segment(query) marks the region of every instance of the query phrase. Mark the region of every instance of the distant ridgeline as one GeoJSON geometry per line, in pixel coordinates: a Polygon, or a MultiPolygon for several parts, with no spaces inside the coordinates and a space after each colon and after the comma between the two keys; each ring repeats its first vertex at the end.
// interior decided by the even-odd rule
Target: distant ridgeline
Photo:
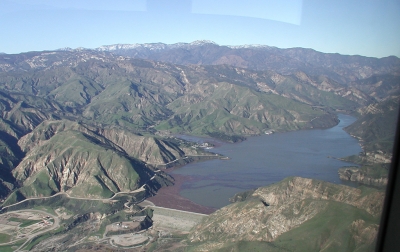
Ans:
{"type": "MultiPolygon", "coordinates": [[[[51,211],[45,221],[10,219],[23,222],[18,228],[31,225],[51,224],[47,232],[33,230],[28,240],[2,230],[0,250],[30,249],[37,246],[45,250],[100,250],[108,246],[105,241],[115,242],[113,235],[122,235],[131,230],[118,230],[124,226],[145,229],[153,224],[153,210],[143,200],[157,192],[161,187],[173,184],[175,180],[161,169],[185,164],[193,161],[221,157],[193,143],[172,137],[177,133],[212,137],[231,142],[242,141],[248,136],[305,129],[332,127],[338,123],[337,113],[350,113],[359,119],[345,130],[360,140],[364,151],[360,155],[346,158],[362,167],[344,167],[339,172],[341,178],[379,187],[386,184],[400,96],[400,59],[396,57],[376,58],[321,53],[310,49],[282,49],[265,46],[221,46],[205,40],[191,43],[115,45],[91,49],[73,49],[15,54],[0,54],[0,188],[1,212],[33,208],[51,211]]],[[[135,236],[139,244],[149,249],[164,248],[175,242],[174,246],[213,251],[298,250],[304,251],[337,250],[345,246],[350,250],[373,251],[384,194],[381,190],[367,187],[355,188],[302,178],[288,178],[274,185],[235,195],[232,204],[203,219],[190,233],[167,234],[163,231],[149,230],[135,236]]]]}
{"type": "Polygon", "coordinates": [[[119,192],[127,192],[149,187],[150,191],[171,183],[171,178],[156,168],[183,164],[211,154],[200,148],[194,148],[190,143],[170,137],[173,132],[214,137],[233,142],[243,140],[246,136],[262,134],[268,131],[281,132],[304,129],[331,127],[339,122],[335,113],[358,113],[360,120],[346,130],[362,140],[367,162],[387,161],[389,157],[394,121],[399,94],[400,59],[391,56],[383,59],[322,53],[302,48],[285,49],[263,46],[228,47],[202,41],[196,43],[125,45],[107,46],[95,49],[73,49],[15,54],[0,54],[0,61],[0,196],[9,204],[31,197],[48,196],[61,192],[78,197],[108,198],[119,192]],[[361,129],[358,125],[370,125],[369,132],[361,129]]]}

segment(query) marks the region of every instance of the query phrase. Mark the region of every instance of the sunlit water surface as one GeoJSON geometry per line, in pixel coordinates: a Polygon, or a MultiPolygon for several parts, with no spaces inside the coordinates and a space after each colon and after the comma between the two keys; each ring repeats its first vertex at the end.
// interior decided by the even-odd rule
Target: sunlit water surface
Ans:
{"type": "MultiPolygon", "coordinates": [[[[229,157],[229,160],[213,160],[189,164],[172,172],[172,174],[179,174],[189,176],[193,178],[190,182],[184,183],[180,192],[181,195],[201,205],[219,208],[229,204],[229,198],[240,192],[277,182],[289,176],[298,176],[323,180],[341,184],[338,174],[338,169],[349,164],[334,158],[358,154],[361,150],[358,141],[345,132],[343,128],[354,122],[356,118],[346,115],[339,115],[340,123],[333,128],[322,130],[317,129],[250,137],[241,143],[231,144],[225,143],[210,151],[229,157]]],[[[179,136],[188,140],[202,142],[208,139],[187,136],[179,136]]]]}

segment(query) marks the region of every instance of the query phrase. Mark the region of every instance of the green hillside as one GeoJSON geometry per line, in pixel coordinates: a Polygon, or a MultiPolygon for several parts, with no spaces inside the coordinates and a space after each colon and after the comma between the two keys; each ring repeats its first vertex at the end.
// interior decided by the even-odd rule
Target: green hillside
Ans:
{"type": "MultiPolygon", "coordinates": [[[[211,134],[215,132],[231,135],[249,135],[260,134],[267,130],[283,131],[303,129],[313,127],[312,121],[317,122],[327,114],[319,110],[313,110],[310,106],[273,94],[268,94],[255,91],[248,88],[223,82],[212,85],[201,85],[199,88],[203,89],[204,94],[193,94],[183,97],[177,99],[168,105],[169,110],[174,111],[174,116],[166,121],[159,124],[155,129],[164,130],[168,129],[177,132],[190,132],[194,134],[204,135],[211,134]]],[[[331,118],[324,118],[326,123],[325,127],[336,123],[335,116],[331,115],[331,118]]]]}
{"type": "Polygon", "coordinates": [[[188,237],[188,247],[194,251],[208,250],[217,251],[344,251],[374,251],[384,192],[368,188],[353,188],[310,179],[298,178],[289,178],[270,186],[260,188],[236,198],[240,200],[217,211],[206,218],[192,230],[188,237]]]}
{"type": "Polygon", "coordinates": [[[96,139],[78,131],[71,130],[63,132],[57,134],[41,145],[34,147],[18,166],[13,170],[13,174],[22,185],[18,191],[27,198],[35,196],[48,196],[58,192],[67,192],[70,196],[82,197],[107,198],[121,191],[131,191],[137,189],[149,180],[155,174],[142,163],[130,158],[117,151],[113,150],[111,146],[101,143],[96,139]]]}
{"type": "Polygon", "coordinates": [[[362,140],[363,149],[367,152],[374,152],[379,151],[385,153],[383,154],[391,155],[394,142],[394,138],[396,130],[396,124],[399,111],[399,95],[394,97],[391,97],[381,102],[372,104],[365,108],[360,110],[361,116],[355,123],[345,128],[348,133],[362,140]]]}

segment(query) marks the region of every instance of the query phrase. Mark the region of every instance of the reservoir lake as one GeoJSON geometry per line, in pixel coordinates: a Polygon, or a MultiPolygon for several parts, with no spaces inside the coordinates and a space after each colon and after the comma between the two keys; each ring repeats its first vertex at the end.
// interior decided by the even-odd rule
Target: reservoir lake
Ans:
{"type": "MultiPolygon", "coordinates": [[[[342,129],[357,120],[351,116],[341,114],[337,116],[340,121],[337,126],[327,129],[316,129],[249,137],[245,141],[233,144],[221,143],[209,151],[229,157],[229,160],[212,160],[188,164],[171,172],[171,175],[177,174],[190,177],[190,181],[183,183],[180,191],[180,195],[198,204],[209,207],[220,208],[229,204],[229,198],[240,192],[275,183],[289,176],[297,176],[322,180],[337,183],[349,183],[340,181],[338,174],[338,168],[352,164],[338,160],[337,158],[359,154],[362,150],[357,140],[342,129]]],[[[198,142],[217,142],[213,139],[179,135],[183,139],[198,142]]]]}

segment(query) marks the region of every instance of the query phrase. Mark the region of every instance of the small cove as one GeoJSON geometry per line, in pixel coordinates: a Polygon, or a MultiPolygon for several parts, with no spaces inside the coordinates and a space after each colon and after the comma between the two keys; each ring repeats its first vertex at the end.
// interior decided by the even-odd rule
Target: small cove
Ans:
{"type": "MultiPolygon", "coordinates": [[[[350,164],[336,159],[342,157],[358,154],[361,150],[359,143],[342,129],[354,122],[356,118],[346,115],[339,114],[340,123],[336,126],[328,129],[322,129],[307,130],[250,137],[245,141],[234,144],[222,143],[210,151],[221,154],[230,158],[229,160],[213,160],[189,164],[173,171],[172,175],[177,174],[191,177],[191,181],[183,183],[180,191],[180,195],[198,204],[215,208],[219,208],[229,204],[229,198],[239,192],[271,184],[290,176],[298,176],[323,180],[335,183],[342,183],[339,178],[338,173],[339,168],[350,164]]],[[[210,141],[210,139],[187,136],[180,136],[184,139],[197,142],[210,141]]]]}

